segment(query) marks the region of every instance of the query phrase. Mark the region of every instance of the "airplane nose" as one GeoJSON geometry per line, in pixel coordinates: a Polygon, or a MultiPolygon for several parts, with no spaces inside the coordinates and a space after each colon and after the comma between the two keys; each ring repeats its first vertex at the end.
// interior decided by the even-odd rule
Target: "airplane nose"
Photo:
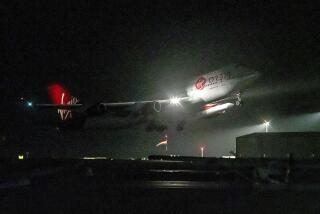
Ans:
{"type": "Polygon", "coordinates": [[[246,66],[240,65],[236,65],[236,69],[239,73],[242,78],[246,79],[250,79],[254,80],[259,78],[261,73],[256,70],[250,68],[246,66]]]}
{"type": "Polygon", "coordinates": [[[244,80],[247,81],[251,82],[255,81],[261,76],[260,72],[254,71],[255,72],[250,72],[248,75],[244,76],[244,80]]]}
{"type": "Polygon", "coordinates": [[[256,79],[260,78],[261,74],[261,73],[256,71],[253,75],[254,77],[254,79],[256,79]]]}
{"type": "Polygon", "coordinates": [[[249,79],[253,79],[254,80],[258,79],[261,75],[261,73],[257,71],[251,71],[249,75],[248,76],[249,79]]]}

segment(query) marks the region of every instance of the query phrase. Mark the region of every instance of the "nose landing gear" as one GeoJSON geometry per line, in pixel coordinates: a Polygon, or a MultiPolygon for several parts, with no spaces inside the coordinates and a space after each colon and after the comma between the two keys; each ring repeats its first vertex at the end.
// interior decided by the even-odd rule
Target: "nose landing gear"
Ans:
{"type": "Polygon", "coordinates": [[[236,95],[236,103],[235,101],[236,106],[242,106],[243,105],[243,101],[241,100],[241,96],[240,95],[242,94],[238,93],[236,95]]]}

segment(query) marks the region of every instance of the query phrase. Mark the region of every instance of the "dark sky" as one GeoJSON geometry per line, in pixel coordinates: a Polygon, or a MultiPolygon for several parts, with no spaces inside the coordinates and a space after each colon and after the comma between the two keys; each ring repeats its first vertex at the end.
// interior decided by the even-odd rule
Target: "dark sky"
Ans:
{"type": "Polygon", "coordinates": [[[56,157],[75,157],[81,155],[92,155],[120,157],[139,157],[160,152],[154,147],[162,133],[146,133],[141,125],[134,129],[112,131],[104,129],[63,133],[58,133],[52,128],[33,126],[34,122],[32,118],[47,116],[28,115],[16,107],[16,99],[23,95],[37,101],[47,102],[46,87],[53,82],[59,82],[66,86],[77,96],[87,103],[102,101],[109,102],[165,98],[169,95],[180,93],[191,78],[231,63],[241,63],[264,74],[260,80],[244,98],[245,105],[240,109],[235,109],[224,116],[189,124],[183,132],[177,133],[173,130],[168,130],[171,152],[184,155],[199,155],[199,145],[206,145],[206,153],[211,156],[224,155],[235,148],[235,136],[256,131],[263,131],[263,127],[259,126],[264,119],[270,119],[272,123],[271,131],[319,131],[320,127],[319,103],[320,61],[318,9],[314,0],[298,4],[286,4],[273,1],[266,3],[258,1],[184,1],[115,1],[32,1],[16,2],[8,1],[0,4],[2,14],[1,23],[1,82],[0,89],[3,94],[0,117],[1,121],[1,135],[7,138],[0,143],[1,155],[28,151],[35,157],[52,155],[56,157]]]}

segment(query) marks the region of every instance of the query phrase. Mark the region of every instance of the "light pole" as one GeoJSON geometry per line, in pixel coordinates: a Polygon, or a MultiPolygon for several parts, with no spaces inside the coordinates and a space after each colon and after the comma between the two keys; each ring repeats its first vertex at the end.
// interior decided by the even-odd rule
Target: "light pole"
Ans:
{"type": "Polygon", "coordinates": [[[265,127],[265,131],[267,134],[268,130],[269,125],[270,127],[270,122],[269,121],[265,121],[264,123],[265,127]]]}
{"type": "Polygon", "coordinates": [[[204,147],[200,147],[201,151],[201,157],[203,157],[204,151],[204,147]]]}

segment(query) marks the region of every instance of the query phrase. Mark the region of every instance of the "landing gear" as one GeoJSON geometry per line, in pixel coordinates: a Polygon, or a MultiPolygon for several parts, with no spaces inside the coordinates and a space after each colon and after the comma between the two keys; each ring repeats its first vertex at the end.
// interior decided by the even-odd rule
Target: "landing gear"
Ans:
{"type": "Polygon", "coordinates": [[[238,101],[237,99],[236,104],[238,106],[242,106],[243,105],[243,101],[238,101]]]}
{"type": "Polygon", "coordinates": [[[237,107],[238,106],[242,106],[243,105],[243,101],[241,99],[240,93],[237,93],[236,95],[236,99],[237,99],[235,103],[237,107]]]}

